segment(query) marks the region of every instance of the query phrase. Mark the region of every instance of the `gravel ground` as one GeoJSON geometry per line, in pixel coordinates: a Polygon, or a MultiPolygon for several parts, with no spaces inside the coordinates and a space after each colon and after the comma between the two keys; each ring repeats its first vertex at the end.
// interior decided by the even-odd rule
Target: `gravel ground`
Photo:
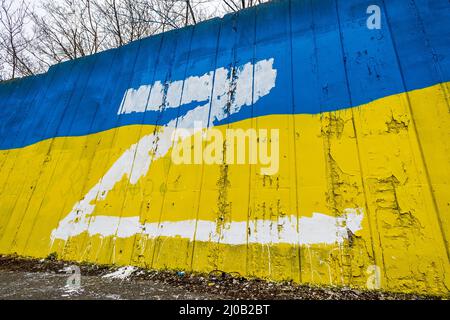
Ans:
{"type": "Polygon", "coordinates": [[[439,299],[438,297],[408,294],[400,294],[377,291],[361,291],[343,287],[317,287],[287,283],[271,282],[259,279],[247,279],[216,271],[209,274],[199,274],[169,271],[155,271],[131,267],[125,268],[87,264],[80,264],[60,261],[51,256],[46,259],[38,260],[0,255],[0,299],[202,299],[286,299],[319,300],[394,300],[439,299]],[[80,267],[81,275],[81,286],[77,291],[66,287],[68,276],[66,268],[71,265],[76,265],[80,267]]]}

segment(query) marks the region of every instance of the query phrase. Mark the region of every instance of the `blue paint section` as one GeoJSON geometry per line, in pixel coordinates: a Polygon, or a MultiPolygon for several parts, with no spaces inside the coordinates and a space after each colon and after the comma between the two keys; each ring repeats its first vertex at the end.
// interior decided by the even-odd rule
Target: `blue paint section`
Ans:
{"type": "Polygon", "coordinates": [[[407,88],[419,88],[423,86],[423,83],[440,83],[448,81],[450,77],[450,57],[449,53],[450,33],[450,24],[444,22],[450,20],[450,2],[446,1],[434,1],[422,0],[408,1],[396,0],[390,1],[384,0],[385,11],[388,18],[393,44],[398,55],[398,59],[401,71],[404,77],[405,84],[407,88]]]}
{"type": "Polygon", "coordinates": [[[162,103],[160,110],[120,115],[116,114],[126,90],[159,81],[166,83],[204,74],[222,67],[230,69],[273,57],[277,75],[276,86],[270,93],[250,106],[245,106],[238,112],[215,124],[223,124],[268,114],[316,114],[360,105],[386,96],[450,81],[450,2],[441,0],[319,0],[286,0],[273,2],[189,27],[140,40],[120,48],[53,66],[46,74],[0,83],[0,149],[20,148],[52,137],[84,135],[131,124],[149,124],[164,125],[207,101],[190,103],[177,108],[166,108],[166,100],[162,103]],[[368,6],[376,4],[381,8],[383,27],[379,30],[369,30],[366,26],[368,6]]]}
{"type": "MultiPolygon", "coordinates": [[[[291,7],[293,72],[294,96],[295,113],[317,114],[321,112],[341,109],[351,106],[348,96],[348,90],[340,41],[338,17],[336,10],[336,4],[334,0],[324,0],[319,2],[309,1],[292,1],[291,7]]],[[[366,17],[364,8],[361,15],[366,17]]],[[[371,32],[364,26],[365,32],[371,32]]]]}

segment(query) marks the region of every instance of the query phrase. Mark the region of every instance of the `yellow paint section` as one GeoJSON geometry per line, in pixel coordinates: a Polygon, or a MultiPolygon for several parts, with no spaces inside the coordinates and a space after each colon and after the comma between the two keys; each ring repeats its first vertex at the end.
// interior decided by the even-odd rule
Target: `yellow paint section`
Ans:
{"type": "Polygon", "coordinates": [[[276,222],[286,216],[311,217],[314,211],[338,217],[347,208],[361,208],[365,211],[361,229],[341,245],[317,245],[260,244],[230,245],[219,242],[202,242],[179,238],[160,237],[153,239],[141,234],[128,238],[89,236],[86,232],[65,240],[50,241],[50,233],[127,149],[145,135],[158,131],[156,127],[136,125],[118,128],[87,136],[55,138],[20,149],[1,151],[0,159],[0,253],[40,257],[56,252],[61,259],[123,265],[131,264],[151,268],[181,269],[208,272],[217,269],[242,275],[317,284],[344,285],[365,288],[374,278],[373,268],[379,268],[381,288],[394,291],[448,294],[450,285],[449,247],[450,225],[450,109],[449,83],[384,98],[359,107],[316,115],[273,115],[238,122],[216,128],[225,133],[225,129],[279,129],[280,153],[280,171],[274,176],[260,175],[260,165],[174,165],[169,154],[151,163],[148,173],[133,186],[125,175],[102,200],[97,201],[93,215],[125,217],[140,216],[141,223],[168,221],[199,220],[215,221],[219,226],[227,222],[269,220],[276,222]]]}

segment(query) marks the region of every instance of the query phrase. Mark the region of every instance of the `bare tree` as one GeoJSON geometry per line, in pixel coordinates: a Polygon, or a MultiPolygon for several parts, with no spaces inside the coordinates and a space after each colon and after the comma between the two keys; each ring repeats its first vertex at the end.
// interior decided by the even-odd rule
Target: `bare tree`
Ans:
{"type": "Polygon", "coordinates": [[[95,17],[93,0],[66,0],[60,1],[44,0],[41,5],[42,14],[33,13],[32,15],[35,27],[36,40],[33,47],[35,54],[41,58],[44,63],[51,64],[92,54],[104,49],[103,45],[105,36],[100,29],[98,19],[95,17]]]}
{"type": "Polygon", "coordinates": [[[225,9],[228,11],[234,12],[263,3],[263,2],[267,2],[269,0],[223,0],[223,1],[225,5],[225,9]]]}
{"type": "Polygon", "coordinates": [[[158,32],[163,32],[168,30],[180,28],[189,25],[195,24],[201,21],[211,18],[217,14],[217,11],[211,13],[210,10],[206,10],[206,8],[214,3],[218,6],[219,2],[210,0],[167,0],[163,1],[159,0],[147,0],[149,4],[149,7],[153,14],[154,18],[154,22],[158,27],[158,32]]]}
{"type": "Polygon", "coordinates": [[[153,10],[151,1],[137,0],[96,0],[95,5],[97,12],[97,17],[99,21],[108,42],[107,45],[108,48],[121,46],[135,40],[157,33],[160,28],[158,19],[153,10]]]}
{"type": "Polygon", "coordinates": [[[162,32],[173,29],[177,29],[190,24],[191,17],[192,5],[192,1],[184,0],[169,0],[165,1],[155,0],[150,0],[147,2],[151,5],[149,7],[154,17],[154,21],[159,28],[159,31],[162,32]]]}
{"type": "Polygon", "coordinates": [[[27,52],[27,50],[31,43],[32,39],[26,32],[26,27],[29,22],[28,9],[28,5],[23,1],[18,3],[11,0],[0,0],[0,46],[2,62],[2,79],[13,79],[22,76],[31,75],[35,73],[35,68],[27,52]]]}
{"type": "Polygon", "coordinates": [[[39,12],[32,13],[36,38],[33,44],[33,52],[37,59],[48,65],[92,54],[106,49],[118,47],[147,36],[167,30],[167,25],[171,24],[171,29],[180,27],[179,23],[172,23],[178,17],[174,17],[173,2],[178,2],[173,0],[164,1],[146,0],[41,0],[39,12]]]}
{"type": "Polygon", "coordinates": [[[30,8],[28,4],[32,0],[20,0],[19,5],[16,0],[0,0],[0,60],[3,64],[0,68],[0,79],[13,78],[45,71],[50,65],[61,62],[93,54],[106,49],[118,47],[150,35],[194,24],[212,17],[221,15],[227,12],[233,12],[262,3],[268,0],[36,0],[38,9],[30,8]]]}

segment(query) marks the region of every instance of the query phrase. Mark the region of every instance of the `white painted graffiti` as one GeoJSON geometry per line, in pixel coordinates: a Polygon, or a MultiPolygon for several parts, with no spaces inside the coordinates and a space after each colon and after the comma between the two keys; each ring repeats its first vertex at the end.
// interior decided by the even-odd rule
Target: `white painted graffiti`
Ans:
{"type": "Polygon", "coordinates": [[[151,85],[145,85],[136,89],[132,88],[126,91],[118,110],[118,115],[160,110],[162,105],[166,108],[175,108],[196,101],[201,104],[183,115],[171,120],[156,133],[145,135],[122,154],[95,185],[78,201],[52,232],[51,239],[68,239],[86,232],[90,235],[111,236],[125,238],[140,234],[153,238],[161,236],[172,237],[180,237],[198,241],[220,241],[226,244],[235,245],[249,243],[327,244],[340,243],[362,228],[363,211],[359,208],[351,208],[344,210],[341,216],[336,217],[314,212],[311,217],[284,216],[278,220],[236,221],[226,222],[218,226],[216,222],[203,220],[165,221],[150,223],[141,223],[139,215],[128,217],[121,217],[93,214],[97,202],[105,199],[114,186],[126,176],[130,184],[135,184],[148,173],[152,162],[166,155],[173,145],[173,135],[176,129],[182,128],[193,134],[205,128],[194,126],[194,123],[204,123],[208,128],[212,128],[214,122],[222,120],[268,95],[275,86],[277,70],[273,68],[273,59],[259,61],[255,64],[248,63],[231,72],[224,68],[220,68],[198,77],[190,77],[182,81],[175,81],[164,85],[158,81],[151,85]],[[229,93],[231,88],[235,92],[232,98],[229,93]]]}
{"type": "MultiPolygon", "coordinates": [[[[273,67],[273,59],[258,61],[255,65],[248,63],[243,66],[236,68],[234,77],[226,68],[218,68],[199,77],[189,77],[183,81],[176,81],[166,84],[168,91],[164,94],[164,85],[158,81],[151,85],[145,85],[135,89],[128,89],[125,93],[117,114],[159,110],[164,103],[164,108],[172,108],[196,101],[206,101],[205,103],[189,111],[184,115],[171,120],[155,134],[144,135],[139,141],[128,148],[107,171],[105,175],[96,183],[80,201],[75,204],[72,210],[65,218],[61,220],[57,228],[52,231],[51,238],[67,240],[70,236],[75,236],[84,232],[99,234],[104,236],[116,234],[119,238],[122,234],[121,230],[126,230],[131,225],[135,226],[134,222],[139,220],[139,215],[132,219],[126,218],[117,218],[109,216],[91,216],[95,208],[95,202],[104,200],[110,191],[126,174],[131,184],[136,184],[139,179],[147,174],[152,162],[166,155],[173,144],[173,133],[178,127],[189,131],[193,134],[202,128],[194,127],[194,123],[200,122],[212,127],[215,120],[224,120],[227,116],[239,112],[242,107],[250,105],[269,93],[275,86],[277,71],[273,67]],[[229,94],[231,88],[235,92],[232,99],[229,94]]],[[[140,225],[137,229],[133,228],[137,233],[145,226],[140,225]]]]}

